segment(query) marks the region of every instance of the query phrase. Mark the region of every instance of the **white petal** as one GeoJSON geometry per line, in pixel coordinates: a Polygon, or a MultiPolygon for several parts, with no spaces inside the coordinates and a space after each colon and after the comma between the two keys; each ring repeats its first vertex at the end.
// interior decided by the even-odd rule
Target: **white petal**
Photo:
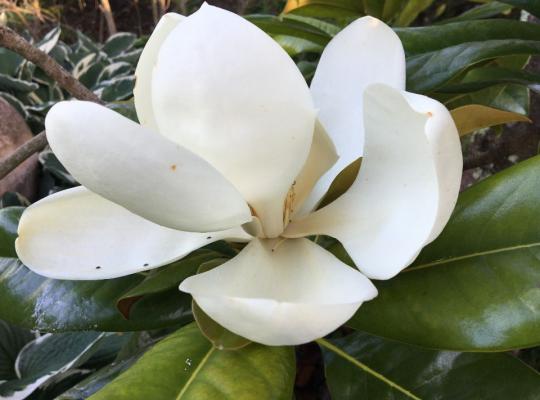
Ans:
{"type": "Polygon", "coordinates": [[[425,130],[434,159],[439,186],[438,208],[437,216],[432,228],[431,234],[425,244],[431,243],[442,231],[449,219],[455,206],[459,192],[463,168],[462,150],[458,132],[454,122],[446,107],[430,98],[429,97],[407,92],[402,92],[413,109],[417,112],[429,115],[425,130]]]}
{"type": "Polygon", "coordinates": [[[438,235],[448,220],[458,196],[462,167],[462,157],[458,133],[450,114],[443,105],[424,96],[402,92],[381,84],[371,86],[366,90],[364,106],[366,136],[365,153],[359,174],[349,191],[327,206],[304,218],[291,223],[284,235],[288,237],[297,237],[314,234],[325,234],[337,238],[344,246],[360,270],[371,278],[388,279],[395,275],[413,261],[422,247],[438,235]]]}
{"type": "Polygon", "coordinates": [[[363,113],[363,93],[367,86],[374,83],[384,83],[398,89],[405,89],[405,55],[400,39],[387,25],[375,18],[367,16],[356,20],[335,36],[325,48],[311,84],[311,90],[316,108],[320,109],[319,118],[336,146],[340,159],[329,172],[322,177],[307,202],[313,209],[329,187],[332,181],[342,169],[363,155],[364,136],[363,113]]]}
{"type": "Polygon", "coordinates": [[[204,160],[188,150],[104,107],[90,102],[70,101],[56,104],[49,112],[45,122],[48,141],[59,160],[79,182],[94,192],[157,224],[180,230],[204,232],[231,228],[251,220],[251,212],[240,194],[223,176],[204,160]]]}
{"type": "Polygon", "coordinates": [[[286,194],[305,162],[310,148],[314,128],[315,112],[309,90],[299,70],[283,49],[261,30],[241,17],[215,7],[203,5],[200,10],[187,18],[170,33],[161,48],[153,80],[153,98],[155,114],[160,133],[206,159],[234,184],[253,208],[260,219],[266,234],[271,237],[280,234],[283,228],[283,206],[286,194]]]}
{"type": "Polygon", "coordinates": [[[292,203],[292,209],[291,216],[305,214],[304,209],[302,205],[312,190],[319,178],[333,166],[339,158],[336,152],[335,146],[322,125],[317,120],[315,127],[312,144],[308,158],[305,164],[297,178],[294,187],[294,197],[292,203]]]}
{"type": "Polygon", "coordinates": [[[24,211],[19,224],[16,248],[18,256],[25,265],[38,274],[56,279],[87,280],[110,279],[162,266],[181,258],[192,251],[215,241],[227,238],[243,242],[250,237],[239,228],[219,232],[199,233],[184,232],[166,228],[148,221],[105,199],[80,186],[54,194],[35,203],[24,211]]]}
{"type": "Polygon", "coordinates": [[[152,103],[152,74],[157,61],[157,57],[162,44],[168,35],[176,26],[180,22],[186,17],[175,13],[166,13],[159,21],[147,42],[140,57],[135,71],[136,83],[133,91],[135,107],[140,124],[153,130],[157,131],[152,103]]]}
{"type": "Polygon", "coordinates": [[[308,342],[330,333],[348,320],[363,302],[374,298],[378,291],[366,277],[343,263],[321,247],[306,239],[287,240],[283,241],[254,239],[234,259],[208,272],[188,278],[180,286],[181,290],[192,294],[198,305],[213,319],[231,331],[256,342],[271,345],[294,345],[308,342]]]}

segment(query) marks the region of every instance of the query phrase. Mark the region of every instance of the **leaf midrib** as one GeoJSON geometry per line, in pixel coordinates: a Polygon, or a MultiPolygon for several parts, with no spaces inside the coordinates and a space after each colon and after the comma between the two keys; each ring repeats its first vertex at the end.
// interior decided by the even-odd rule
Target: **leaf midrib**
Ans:
{"type": "Polygon", "coordinates": [[[414,271],[435,266],[454,262],[472,258],[477,257],[501,253],[512,251],[540,246],[540,242],[534,242],[532,243],[505,247],[477,252],[455,257],[448,258],[435,261],[411,267],[406,269],[402,271],[402,273],[414,271]]]}
{"type": "Polygon", "coordinates": [[[379,380],[410,398],[416,400],[423,400],[411,392],[388,378],[372,369],[330,342],[324,339],[319,339],[315,342],[324,347],[338,355],[370,375],[379,380]]]}
{"type": "Polygon", "coordinates": [[[185,393],[193,382],[200,371],[214,351],[216,347],[212,346],[211,346],[190,377],[182,389],[179,393],[176,398],[176,400],[180,400],[185,393]]]}

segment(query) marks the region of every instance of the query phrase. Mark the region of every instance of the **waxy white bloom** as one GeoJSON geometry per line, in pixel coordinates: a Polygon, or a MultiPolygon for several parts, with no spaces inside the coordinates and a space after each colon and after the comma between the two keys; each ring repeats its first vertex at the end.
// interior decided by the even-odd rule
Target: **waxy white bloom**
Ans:
{"type": "Polygon", "coordinates": [[[36,273],[53,278],[89,280],[114,278],[165,265],[216,239],[250,242],[235,258],[212,270],[184,280],[179,289],[192,294],[196,302],[210,317],[228,329],[254,341],[271,345],[298,344],[324,336],[348,320],[363,302],[376,297],[377,290],[368,278],[390,279],[414,260],[421,248],[434,239],[447,222],[457,198],[462,166],[459,138],[449,112],[440,103],[424,96],[405,92],[405,56],[400,40],[387,25],[371,17],[358,18],[326,46],[310,89],[292,60],[269,36],[241,17],[208,5],[186,18],[171,13],[163,17],[145,48],[136,70],[135,103],[140,125],[100,105],[79,101],[60,102],[51,109],[46,120],[47,136],[54,153],[83,186],[54,194],[29,207],[22,216],[16,245],[19,258],[36,273]],[[348,191],[329,205],[313,211],[339,171],[362,156],[361,172],[348,191]],[[306,237],[321,234],[339,239],[357,266],[358,272],[306,237]]]}

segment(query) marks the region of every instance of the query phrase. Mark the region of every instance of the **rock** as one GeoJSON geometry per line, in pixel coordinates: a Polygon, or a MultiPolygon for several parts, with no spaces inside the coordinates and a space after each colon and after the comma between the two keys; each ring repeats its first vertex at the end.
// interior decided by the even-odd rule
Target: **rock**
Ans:
{"type": "MultiPolygon", "coordinates": [[[[6,101],[0,97],[0,160],[10,154],[27,141],[33,137],[32,133],[22,116],[6,101]]],[[[38,155],[35,154],[19,166],[4,178],[0,180],[0,196],[9,191],[19,193],[31,200],[35,198],[37,190],[38,166],[38,155]]]]}

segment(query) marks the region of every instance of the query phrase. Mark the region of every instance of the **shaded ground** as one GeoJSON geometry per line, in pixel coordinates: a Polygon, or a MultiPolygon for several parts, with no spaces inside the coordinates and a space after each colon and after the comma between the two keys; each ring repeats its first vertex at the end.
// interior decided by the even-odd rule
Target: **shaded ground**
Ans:
{"type": "MultiPolygon", "coordinates": [[[[511,166],[518,162],[538,154],[540,141],[540,94],[531,90],[530,115],[531,123],[514,123],[503,127],[502,132],[498,129],[491,129],[484,133],[475,135],[472,140],[464,155],[464,173],[462,183],[462,190],[470,186],[476,181],[484,178],[511,166]]],[[[540,73],[540,57],[536,57],[531,60],[527,68],[531,72],[540,73]]]]}
{"type": "MultiPolygon", "coordinates": [[[[60,16],[60,22],[65,30],[76,29],[80,30],[95,40],[104,41],[109,35],[104,17],[99,8],[99,0],[62,1],[58,0],[50,3],[57,3],[56,8],[60,16]]],[[[132,32],[141,35],[147,35],[151,33],[159,16],[159,9],[156,20],[156,10],[153,10],[151,1],[123,0],[109,0],[115,23],[118,31],[132,32]]],[[[241,14],[252,13],[265,13],[278,14],[283,8],[286,1],[280,0],[207,0],[207,3],[241,14]]],[[[169,11],[176,12],[186,15],[191,13],[198,9],[204,0],[178,0],[170,2],[169,11]]],[[[57,23],[54,21],[48,21],[44,23],[39,21],[28,21],[28,27],[35,37],[39,37],[57,23]]]]}

